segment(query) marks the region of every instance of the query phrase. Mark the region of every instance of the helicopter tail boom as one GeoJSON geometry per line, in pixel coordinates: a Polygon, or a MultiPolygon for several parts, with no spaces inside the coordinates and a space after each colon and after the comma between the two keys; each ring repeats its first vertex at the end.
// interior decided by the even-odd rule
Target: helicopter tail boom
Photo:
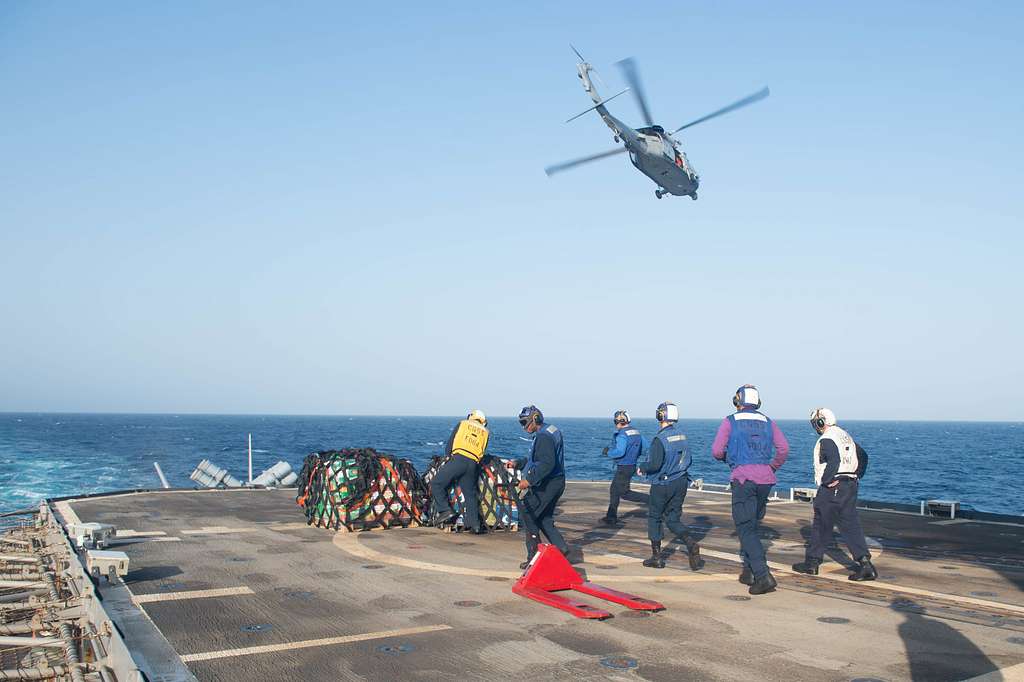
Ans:
{"type": "MultiPolygon", "coordinates": [[[[629,87],[609,97],[602,100],[599,99],[595,105],[572,117],[566,121],[566,123],[570,122],[596,109],[603,108],[604,104],[629,91],[629,87]]],[[[601,114],[607,113],[606,111],[602,111],[601,114]]]]}
{"type": "Polygon", "coordinates": [[[582,61],[577,64],[578,75],[582,82],[584,89],[596,106],[602,104],[602,99],[595,87],[591,79],[590,74],[593,68],[589,63],[582,61]]]}

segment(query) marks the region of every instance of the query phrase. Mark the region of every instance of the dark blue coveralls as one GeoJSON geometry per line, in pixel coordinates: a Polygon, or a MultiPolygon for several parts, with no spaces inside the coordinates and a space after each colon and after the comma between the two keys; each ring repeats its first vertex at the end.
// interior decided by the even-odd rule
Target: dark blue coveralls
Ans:
{"type": "Polygon", "coordinates": [[[660,543],[662,537],[662,522],[663,518],[670,531],[689,544],[686,528],[681,522],[681,513],[690,480],[687,471],[692,462],[692,457],[688,451],[686,437],[674,423],[659,430],[651,443],[648,461],[640,465],[640,471],[650,477],[650,490],[648,512],[648,536],[652,543],[660,543]]]}
{"type": "Polygon", "coordinates": [[[630,425],[616,430],[613,435],[613,445],[606,454],[615,461],[615,469],[610,488],[610,499],[608,509],[605,517],[606,521],[616,521],[618,509],[621,498],[638,502],[643,501],[644,497],[640,493],[630,490],[630,483],[637,467],[637,462],[643,452],[643,438],[638,430],[630,425]]]}
{"type": "Polygon", "coordinates": [[[826,465],[813,504],[813,514],[812,530],[807,552],[808,560],[820,564],[823,558],[826,546],[831,541],[834,525],[838,525],[854,559],[858,562],[871,559],[857,511],[857,502],[860,480],[866,471],[868,460],[867,454],[857,443],[856,448],[858,463],[856,474],[839,474],[840,456],[835,441],[825,437],[821,442],[819,458],[826,465]]]}
{"type": "Polygon", "coordinates": [[[565,476],[562,432],[554,426],[542,424],[540,430],[535,434],[530,453],[524,465],[523,478],[531,484],[526,491],[520,494],[521,516],[526,532],[527,560],[531,559],[537,551],[541,534],[564,555],[568,552],[568,545],[554,524],[553,517],[556,506],[565,489],[565,476]]]}

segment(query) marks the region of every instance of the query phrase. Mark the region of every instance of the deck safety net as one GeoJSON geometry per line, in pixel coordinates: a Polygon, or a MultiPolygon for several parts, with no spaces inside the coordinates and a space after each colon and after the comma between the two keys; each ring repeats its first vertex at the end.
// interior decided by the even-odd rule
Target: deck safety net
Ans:
{"type": "Polygon", "coordinates": [[[427,490],[423,480],[409,460],[377,452],[370,448],[319,451],[306,457],[299,478],[296,502],[303,508],[308,524],[338,530],[344,528],[350,531],[382,527],[421,525],[428,497],[427,490]]]}

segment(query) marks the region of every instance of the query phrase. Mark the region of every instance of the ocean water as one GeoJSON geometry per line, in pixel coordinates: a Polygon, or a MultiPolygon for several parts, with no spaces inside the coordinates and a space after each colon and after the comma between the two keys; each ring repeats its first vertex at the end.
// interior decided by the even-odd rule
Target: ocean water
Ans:
{"type": "MultiPolygon", "coordinates": [[[[369,447],[411,459],[422,470],[433,455],[439,454],[457,417],[397,417],[26,414],[0,413],[0,511],[27,507],[45,497],[161,486],[152,464],[158,460],[172,487],[193,487],[188,476],[200,460],[206,457],[244,481],[247,473],[247,433],[253,433],[254,475],[282,459],[298,470],[305,455],[315,451],[348,447],[369,447]]],[[[863,499],[910,503],[936,498],[959,499],[967,506],[983,511],[1024,515],[1024,500],[1010,484],[1024,467],[1024,423],[844,421],[844,425],[870,454],[870,467],[860,490],[863,499]]],[[[611,441],[612,426],[609,419],[550,419],[564,431],[568,476],[579,479],[608,480],[611,466],[600,450],[611,441]]],[[[806,421],[778,421],[792,447],[789,460],[779,473],[779,489],[812,485],[811,452],[816,435],[806,421]]],[[[728,482],[728,468],[711,457],[710,448],[719,420],[682,420],[694,458],[691,474],[713,484],[728,482]]],[[[505,457],[526,456],[530,441],[513,418],[491,419],[491,453],[505,457]]],[[[634,423],[648,438],[657,431],[654,420],[637,419],[634,423]]]]}

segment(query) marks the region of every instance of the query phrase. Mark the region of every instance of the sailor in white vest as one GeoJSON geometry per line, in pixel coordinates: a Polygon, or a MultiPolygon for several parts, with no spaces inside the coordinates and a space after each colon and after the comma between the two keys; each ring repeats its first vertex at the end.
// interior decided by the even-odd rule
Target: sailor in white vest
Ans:
{"type": "Polygon", "coordinates": [[[868,462],[867,454],[846,431],[838,426],[834,413],[829,408],[817,408],[811,414],[811,425],[820,436],[813,449],[813,464],[815,480],[819,486],[813,504],[814,514],[810,540],[804,562],[793,566],[794,570],[816,576],[827,544],[832,540],[834,526],[838,524],[841,533],[858,565],[849,579],[855,581],[875,580],[877,576],[859,519],[857,504],[859,481],[865,473],[868,462]]]}

